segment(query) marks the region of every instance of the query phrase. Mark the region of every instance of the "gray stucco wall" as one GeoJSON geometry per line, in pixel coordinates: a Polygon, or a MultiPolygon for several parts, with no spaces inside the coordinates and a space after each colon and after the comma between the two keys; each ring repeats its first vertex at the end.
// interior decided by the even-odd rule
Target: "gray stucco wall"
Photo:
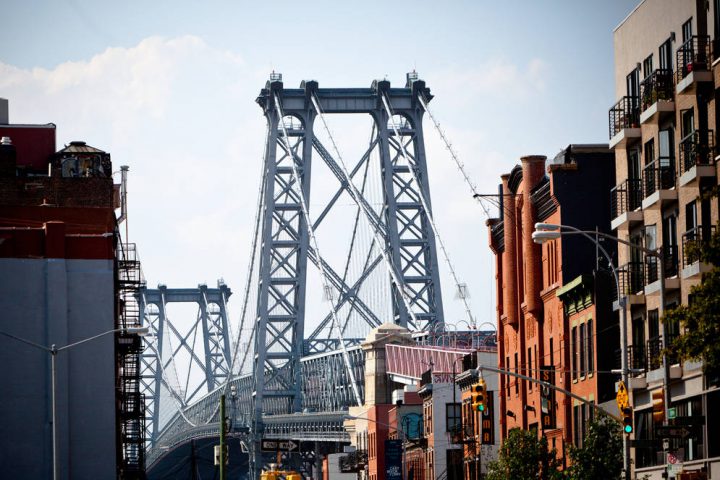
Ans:
{"type": "MultiPolygon", "coordinates": [[[[114,285],[113,262],[108,260],[20,259],[0,259],[0,330],[42,345],[54,344],[59,347],[114,329],[114,285]]],[[[115,405],[114,338],[112,334],[57,353],[57,382],[58,454],[61,478],[84,479],[114,478],[116,474],[115,439],[115,405]]],[[[5,478],[52,478],[51,380],[50,354],[0,335],[0,477],[5,478]]]]}

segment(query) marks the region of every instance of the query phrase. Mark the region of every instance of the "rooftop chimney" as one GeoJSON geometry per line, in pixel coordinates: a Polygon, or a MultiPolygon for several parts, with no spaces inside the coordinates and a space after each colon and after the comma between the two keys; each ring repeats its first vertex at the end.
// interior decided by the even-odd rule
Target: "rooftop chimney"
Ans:
{"type": "Polygon", "coordinates": [[[9,105],[8,100],[4,98],[0,98],[0,125],[5,125],[9,124],[9,105]]]}

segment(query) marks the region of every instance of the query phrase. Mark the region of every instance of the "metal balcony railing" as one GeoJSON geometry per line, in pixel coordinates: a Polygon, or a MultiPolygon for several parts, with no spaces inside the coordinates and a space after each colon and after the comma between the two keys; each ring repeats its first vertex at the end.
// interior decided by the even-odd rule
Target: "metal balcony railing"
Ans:
{"type": "Polygon", "coordinates": [[[712,60],[711,53],[711,42],[709,36],[703,36],[695,35],[690,38],[681,46],[677,49],[677,61],[676,82],[679,82],[686,77],[693,71],[708,71],[712,60]]]}
{"type": "Polygon", "coordinates": [[[682,139],[679,145],[680,164],[682,169],[682,173],[689,171],[693,167],[699,165],[710,165],[713,161],[715,145],[714,144],[714,132],[711,130],[696,130],[682,139]]]}
{"type": "MultiPolygon", "coordinates": [[[[619,284],[622,294],[627,295],[634,294],[643,290],[644,266],[642,262],[630,262],[617,269],[619,284]]],[[[616,294],[616,299],[618,299],[616,294]]]]}
{"type": "Polygon", "coordinates": [[[662,336],[651,337],[646,343],[647,347],[647,369],[652,370],[659,368],[662,364],[662,351],[663,347],[662,342],[662,336]]]}
{"type": "Polygon", "coordinates": [[[643,180],[644,198],[648,197],[659,190],[665,189],[669,189],[675,186],[675,176],[674,159],[671,157],[660,157],[646,166],[643,170],[643,180]]]}
{"type": "Polygon", "coordinates": [[[642,81],[640,87],[641,111],[644,111],[659,100],[673,100],[674,88],[673,77],[673,73],[671,69],[657,69],[642,81]]]}
{"type": "Polygon", "coordinates": [[[611,218],[615,218],[629,211],[632,211],[640,207],[642,199],[641,179],[629,179],[614,187],[611,191],[611,218]]]}
{"type": "Polygon", "coordinates": [[[628,367],[632,369],[646,370],[647,366],[647,358],[645,352],[645,345],[630,345],[627,347],[628,351],[628,367]]]}
{"type": "MultiPolygon", "coordinates": [[[[677,245],[668,245],[662,247],[664,260],[665,276],[670,277],[677,275],[678,271],[678,249],[677,245]]],[[[658,280],[659,278],[659,262],[657,257],[650,256],[646,256],[645,261],[645,269],[646,273],[645,284],[648,285],[658,280]]]]}
{"type": "Polygon", "coordinates": [[[682,238],[683,262],[683,267],[693,264],[699,260],[699,254],[698,249],[706,245],[709,241],[715,230],[715,225],[708,226],[698,226],[683,233],[682,238]]]}
{"type": "Polygon", "coordinates": [[[623,96],[609,111],[609,136],[611,139],[621,131],[626,128],[635,128],[639,127],[640,110],[639,107],[639,97],[635,96],[623,96]]]}

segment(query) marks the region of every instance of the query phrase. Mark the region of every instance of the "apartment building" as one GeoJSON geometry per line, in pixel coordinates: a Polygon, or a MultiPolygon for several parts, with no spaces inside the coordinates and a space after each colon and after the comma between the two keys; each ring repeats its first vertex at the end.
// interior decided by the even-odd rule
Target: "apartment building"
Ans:
{"type": "Polygon", "coordinates": [[[129,257],[117,231],[116,210],[120,185],[113,185],[111,155],[77,140],[57,151],[55,125],[10,124],[7,99],[0,99],[0,313],[0,383],[4,387],[0,392],[0,470],[4,478],[144,478],[144,411],[139,389],[138,355],[141,345],[139,336],[117,331],[138,323],[138,310],[131,310],[134,289],[140,281],[139,263],[129,257]]]}
{"type": "Polygon", "coordinates": [[[706,241],[718,224],[718,198],[703,198],[703,194],[718,185],[717,151],[714,135],[717,130],[719,73],[720,6],[718,0],[645,0],[614,30],[616,104],[609,111],[610,146],[615,151],[617,184],[611,189],[612,228],[621,239],[633,245],[619,248],[618,255],[622,281],[621,295],[627,299],[628,353],[631,367],[643,372],[631,380],[631,401],[635,410],[635,438],[640,446],[632,450],[636,477],[660,478],[666,462],[652,417],[652,398],[663,399],[669,416],[693,417],[697,434],[683,439],[670,439],[670,449],[683,464],[686,471],[705,472],[708,478],[720,477],[720,416],[707,407],[720,400],[717,384],[704,376],[701,363],[678,363],[674,358],[663,358],[662,349],[679,333],[680,325],[660,322],[664,310],[690,301],[690,291],[708,268],[687,252],[688,243],[706,241]],[[649,256],[642,248],[658,253],[649,256]]]}
{"type": "MultiPolygon", "coordinates": [[[[545,156],[527,156],[508,174],[501,176],[500,217],[488,221],[491,250],[495,253],[498,336],[498,364],[508,371],[539,379],[543,370],[554,384],[579,395],[595,405],[604,402],[614,395],[613,378],[596,372],[610,371],[619,343],[618,316],[610,307],[612,280],[609,265],[594,241],[579,235],[565,235],[541,245],[534,243],[532,236],[537,222],[567,225],[581,230],[609,232],[610,215],[606,189],[615,184],[614,156],[606,145],[589,145],[575,144],[569,146],[548,162],[545,156]]],[[[564,460],[568,442],[577,438],[572,432],[583,430],[591,411],[589,407],[582,408],[562,394],[544,391],[532,382],[504,375],[498,379],[500,436],[504,440],[511,428],[536,429],[548,438],[548,442],[564,460]]],[[[604,248],[613,256],[614,245],[605,244],[604,248]]]]}
{"type": "Polygon", "coordinates": [[[459,480],[463,478],[463,451],[459,442],[452,441],[454,436],[461,421],[461,397],[458,387],[446,373],[442,377],[429,371],[423,377],[418,393],[423,402],[423,418],[424,436],[427,441],[427,446],[424,452],[425,460],[424,470],[425,474],[424,480],[432,480],[445,477],[449,480],[459,480]]]}
{"type": "Polygon", "coordinates": [[[483,376],[486,386],[486,396],[485,409],[482,413],[473,409],[472,393],[471,388],[479,379],[477,368],[479,364],[494,366],[498,360],[495,347],[486,350],[482,349],[475,354],[466,355],[463,359],[463,372],[457,376],[456,382],[461,394],[462,426],[453,437],[453,442],[463,444],[463,478],[467,480],[480,480],[487,472],[488,463],[497,459],[500,442],[500,436],[498,432],[499,403],[498,398],[498,375],[487,371],[483,376]]]}

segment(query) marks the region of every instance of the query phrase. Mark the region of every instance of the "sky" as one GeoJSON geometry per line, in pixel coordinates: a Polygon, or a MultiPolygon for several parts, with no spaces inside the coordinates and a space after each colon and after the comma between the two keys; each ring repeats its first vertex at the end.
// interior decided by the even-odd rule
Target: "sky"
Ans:
{"type": "MultiPolygon", "coordinates": [[[[194,1],[3,0],[0,33],[0,97],[10,99],[10,123],[56,123],[58,147],[78,139],[111,153],[115,171],[122,165],[129,165],[129,241],[137,243],[148,286],[193,287],[203,282],[213,286],[221,277],[235,292],[229,304],[232,320],[237,323],[247,271],[263,154],[265,120],[255,100],[272,71],[283,73],[285,88],[297,88],[302,80],[313,79],[322,87],[369,87],[374,79],[388,79],[393,86],[404,86],[406,73],[415,69],[436,97],[429,104],[480,193],[495,193],[500,180],[524,155],[539,154],[551,158],[570,143],[606,143],[608,139],[608,109],[615,103],[612,32],[640,0],[507,0],[383,2],[319,1],[292,2],[194,1]]],[[[488,247],[485,210],[473,197],[427,116],[424,123],[431,195],[436,223],[461,283],[467,284],[473,315],[478,323],[496,322],[493,256],[488,247]]],[[[344,156],[352,158],[358,138],[367,139],[369,124],[328,118],[344,156]]],[[[456,299],[448,267],[440,261],[446,322],[453,323],[465,318],[463,304],[456,299]]],[[[345,248],[327,235],[321,240],[328,250],[345,248]]],[[[311,202],[311,215],[322,207],[311,202]]],[[[498,211],[488,204],[492,217],[498,211]]]]}

